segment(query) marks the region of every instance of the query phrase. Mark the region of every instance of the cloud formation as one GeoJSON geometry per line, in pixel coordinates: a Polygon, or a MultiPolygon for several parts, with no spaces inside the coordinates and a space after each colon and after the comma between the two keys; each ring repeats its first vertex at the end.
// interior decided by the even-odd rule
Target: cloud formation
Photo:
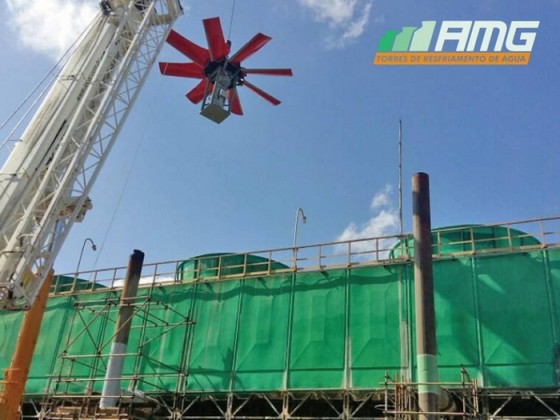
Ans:
{"type": "Polygon", "coordinates": [[[392,189],[391,185],[387,184],[384,189],[376,193],[373,198],[370,205],[370,209],[373,210],[386,207],[390,207],[392,203],[391,199],[392,189]]]}
{"type": "MultiPolygon", "coordinates": [[[[375,214],[365,223],[358,225],[352,221],[336,239],[336,241],[347,241],[359,239],[374,238],[393,235],[397,234],[399,225],[398,209],[393,204],[391,197],[393,189],[390,185],[386,185],[382,190],[375,194],[371,201],[370,208],[375,214]]],[[[382,258],[386,258],[389,248],[397,241],[391,238],[378,241],[362,241],[352,244],[352,253],[362,254],[355,259],[373,259],[377,257],[382,258]],[[382,251],[378,253],[375,251],[382,251]]],[[[340,246],[341,253],[346,250],[347,246],[340,246]]]]}
{"type": "Polygon", "coordinates": [[[42,0],[38,1],[20,0],[6,0],[9,13],[9,24],[17,34],[24,46],[46,55],[54,60],[58,60],[89,24],[99,10],[98,0],[42,0]]]}
{"type": "MultiPolygon", "coordinates": [[[[92,20],[99,9],[98,0],[42,0],[38,1],[20,0],[6,0],[9,16],[9,24],[17,34],[24,46],[48,56],[54,60],[58,60],[92,20]]],[[[331,30],[326,40],[327,46],[340,49],[357,38],[363,33],[370,19],[373,0],[296,0],[303,8],[310,11],[316,21],[327,24],[331,30]]]]}
{"type": "Polygon", "coordinates": [[[343,47],[357,38],[363,33],[369,21],[373,0],[298,0],[303,7],[311,11],[315,20],[319,22],[327,23],[331,29],[331,33],[327,39],[327,46],[335,48],[339,48],[343,47]]]}

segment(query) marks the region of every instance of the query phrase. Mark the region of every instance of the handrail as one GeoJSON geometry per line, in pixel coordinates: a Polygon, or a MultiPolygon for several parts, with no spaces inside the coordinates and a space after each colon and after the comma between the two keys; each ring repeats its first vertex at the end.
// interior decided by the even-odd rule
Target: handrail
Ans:
{"type": "MultiPolygon", "coordinates": [[[[414,253],[412,234],[390,235],[368,238],[361,238],[345,241],[332,241],[323,243],[237,253],[214,255],[144,264],[141,287],[175,283],[228,279],[315,270],[320,270],[382,264],[392,264],[412,260],[414,253]]],[[[432,230],[434,259],[483,254],[493,254],[556,247],[560,246],[560,216],[495,224],[454,226],[432,230]]],[[[127,270],[124,266],[66,274],[57,277],[50,291],[58,294],[120,288],[127,270]]]]}

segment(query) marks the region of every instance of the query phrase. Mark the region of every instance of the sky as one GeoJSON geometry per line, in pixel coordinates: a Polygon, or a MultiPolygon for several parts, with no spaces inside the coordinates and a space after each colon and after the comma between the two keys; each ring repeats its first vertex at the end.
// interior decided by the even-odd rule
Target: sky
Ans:
{"type": "MultiPolygon", "coordinates": [[[[245,116],[231,116],[219,126],[199,115],[200,110],[183,96],[196,84],[195,80],[161,76],[154,67],[90,195],[94,206],[81,224],[75,224],[54,266],[58,273],[74,272],[86,237],[97,243],[97,252],[86,246],[80,268],[84,270],[124,266],[134,248],[145,252],[147,262],[177,260],[212,252],[245,252],[292,246],[296,209],[303,208],[308,223],[299,225],[298,244],[303,245],[398,233],[398,124],[403,123],[403,219],[405,232],[412,231],[411,176],[420,171],[430,174],[432,227],[477,223],[488,224],[560,215],[560,186],[557,179],[560,158],[558,105],[559,91],[560,0],[475,0],[467,2],[392,0],[244,0],[182,1],[186,13],[175,22],[174,30],[205,47],[202,19],[219,15],[226,36],[230,32],[233,52],[259,31],[271,36],[273,41],[242,63],[247,67],[292,67],[293,78],[250,75],[247,79],[283,101],[275,108],[244,88],[239,89],[245,116]],[[420,25],[423,20],[540,20],[530,63],[526,66],[374,66],[372,62],[380,38],[387,30],[420,25]]],[[[4,41],[0,49],[0,124],[6,120],[45,76],[98,11],[97,0],[0,0],[0,35],[4,41]]],[[[160,61],[187,62],[187,58],[166,44],[160,55],[160,61]]]]}

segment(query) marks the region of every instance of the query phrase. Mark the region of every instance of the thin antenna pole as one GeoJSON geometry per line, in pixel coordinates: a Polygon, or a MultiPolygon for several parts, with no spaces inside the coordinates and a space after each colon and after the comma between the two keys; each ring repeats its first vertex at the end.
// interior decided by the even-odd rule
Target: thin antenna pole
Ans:
{"type": "Polygon", "coordinates": [[[399,136],[398,151],[399,155],[398,170],[398,184],[399,206],[399,217],[400,235],[403,235],[403,211],[402,188],[402,121],[403,120],[399,119],[399,136]]]}
{"type": "Polygon", "coordinates": [[[228,40],[232,39],[231,38],[231,35],[233,22],[235,10],[236,2],[236,0],[233,0],[232,10],[231,13],[229,29],[228,36],[228,40]]]}

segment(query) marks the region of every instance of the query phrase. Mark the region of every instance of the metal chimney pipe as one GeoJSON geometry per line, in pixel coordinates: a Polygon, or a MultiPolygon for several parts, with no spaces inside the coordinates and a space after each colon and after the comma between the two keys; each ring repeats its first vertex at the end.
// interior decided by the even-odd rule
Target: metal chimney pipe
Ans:
{"type": "Polygon", "coordinates": [[[134,298],[136,297],[144,259],[144,252],[135,249],[130,257],[128,268],[120,300],[119,309],[115,330],[115,334],[111,349],[100,402],[100,408],[103,409],[117,407],[118,401],[120,394],[120,380],[122,373],[132,320],[134,309],[134,298]]]}
{"type": "MultiPolygon", "coordinates": [[[[429,186],[429,176],[425,173],[415,173],[412,179],[414,258],[415,299],[417,363],[418,398],[420,413],[436,413],[439,408],[439,387],[432,383],[438,382],[438,371],[436,355],[436,340],[432,256],[431,221],[429,186]]],[[[438,417],[433,414],[420,414],[419,420],[434,420],[438,417]]]]}

